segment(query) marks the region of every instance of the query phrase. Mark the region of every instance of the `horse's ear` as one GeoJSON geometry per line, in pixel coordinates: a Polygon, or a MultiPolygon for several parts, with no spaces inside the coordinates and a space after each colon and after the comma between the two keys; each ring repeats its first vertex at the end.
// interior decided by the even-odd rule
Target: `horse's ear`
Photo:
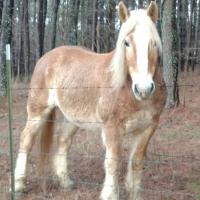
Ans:
{"type": "Polygon", "coordinates": [[[121,22],[125,22],[128,18],[130,14],[125,4],[121,1],[120,2],[117,7],[119,17],[121,21],[121,22]]]}
{"type": "Polygon", "coordinates": [[[158,7],[155,1],[151,1],[151,2],[148,8],[147,9],[147,13],[150,18],[151,18],[154,23],[157,21],[159,13],[158,8],[158,7]]]}

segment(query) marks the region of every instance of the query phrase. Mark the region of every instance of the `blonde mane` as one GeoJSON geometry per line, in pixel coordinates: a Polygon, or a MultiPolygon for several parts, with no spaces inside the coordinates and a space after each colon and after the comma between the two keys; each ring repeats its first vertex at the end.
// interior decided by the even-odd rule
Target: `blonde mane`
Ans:
{"type": "Polygon", "coordinates": [[[130,33],[137,25],[141,24],[149,27],[149,33],[150,33],[149,37],[155,41],[158,47],[159,54],[161,54],[162,50],[162,44],[155,25],[147,14],[147,10],[140,10],[132,11],[130,12],[130,16],[127,20],[127,21],[122,24],[119,34],[116,46],[115,52],[113,58],[111,62],[110,68],[112,72],[112,87],[117,90],[121,88],[124,84],[126,80],[127,76],[128,69],[126,65],[125,52],[126,48],[125,47],[125,39],[129,32],[130,33]]]}

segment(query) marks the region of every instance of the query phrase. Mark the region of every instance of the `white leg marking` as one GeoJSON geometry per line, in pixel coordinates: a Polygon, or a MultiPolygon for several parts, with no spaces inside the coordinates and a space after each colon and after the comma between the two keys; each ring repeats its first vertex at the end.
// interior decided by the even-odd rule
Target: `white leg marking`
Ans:
{"type": "Polygon", "coordinates": [[[27,158],[27,153],[25,153],[19,152],[17,159],[15,171],[15,190],[18,191],[23,190],[25,188],[24,179],[26,175],[27,158]]]}
{"type": "Polygon", "coordinates": [[[67,165],[66,154],[61,154],[57,153],[59,154],[55,155],[54,161],[54,165],[56,173],[60,178],[63,174],[65,174],[67,170],[67,165]]]}
{"type": "Polygon", "coordinates": [[[65,188],[72,188],[74,184],[73,183],[73,182],[69,177],[68,167],[67,156],[69,148],[70,148],[73,134],[75,133],[77,129],[78,128],[71,124],[69,124],[65,127],[67,130],[67,132],[68,133],[59,135],[58,142],[58,151],[54,158],[54,168],[55,172],[59,179],[60,185],[65,188]]]}
{"type": "MultiPolygon", "coordinates": [[[[118,173],[117,168],[118,162],[117,158],[115,158],[113,157],[111,149],[108,146],[106,149],[105,164],[104,162],[105,172],[105,179],[103,187],[101,194],[101,199],[104,200],[118,200],[119,198],[119,192],[117,180],[118,173]]],[[[105,145],[106,139],[104,133],[102,133],[102,137],[104,145],[105,145]]]]}
{"type": "Polygon", "coordinates": [[[49,90],[48,105],[51,106],[55,106],[57,102],[57,96],[56,89],[54,88],[51,89],[49,89],[49,90]]]}
{"type": "Polygon", "coordinates": [[[73,182],[69,177],[67,166],[68,166],[67,161],[66,154],[57,154],[56,156],[55,154],[54,163],[54,167],[56,175],[58,176],[60,185],[64,188],[72,188],[74,183],[73,182]]]}
{"type": "MultiPolygon", "coordinates": [[[[118,200],[119,198],[119,192],[118,187],[116,183],[116,177],[113,176],[113,174],[107,173],[106,174],[106,175],[104,183],[103,189],[101,193],[101,199],[104,200],[118,200]]],[[[107,167],[106,171],[109,171],[109,167],[107,167]]]]}

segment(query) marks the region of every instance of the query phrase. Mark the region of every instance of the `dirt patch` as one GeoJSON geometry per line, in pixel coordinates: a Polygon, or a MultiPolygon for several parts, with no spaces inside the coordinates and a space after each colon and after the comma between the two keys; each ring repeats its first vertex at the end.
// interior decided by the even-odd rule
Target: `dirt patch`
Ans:
{"type": "MultiPolygon", "coordinates": [[[[200,199],[200,158],[199,154],[200,146],[200,108],[199,104],[200,100],[200,72],[186,74],[181,74],[179,84],[184,86],[180,86],[180,96],[181,103],[179,107],[171,110],[164,110],[160,120],[160,124],[150,143],[148,150],[147,159],[145,162],[145,166],[141,192],[145,200],[196,200],[200,199]]],[[[94,200],[98,199],[101,189],[104,176],[103,166],[104,152],[102,146],[100,134],[81,130],[75,136],[69,158],[71,175],[77,184],[77,188],[72,191],[65,191],[59,187],[52,172],[48,169],[46,174],[42,175],[38,175],[38,154],[36,144],[29,159],[28,167],[27,188],[26,194],[18,199],[23,200],[38,200],[42,199],[71,200],[94,200]]],[[[9,183],[10,169],[7,120],[7,112],[6,99],[0,99],[0,199],[3,200],[9,199],[9,183]]],[[[26,118],[26,102],[28,89],[28,85],[23,83],[14,85],[13,94],[13,108],[14,152],[15,158],[19,143],[19,136],[25,124],[26,118]]],[[[121,161],[122,165],[120,175],[120,185],[123,192],[123,177],[126,172],[126,168],[128,156],[128,150],[127,146],[129,139],[127,136],[124,140],[124,149],[121,161]]]]}

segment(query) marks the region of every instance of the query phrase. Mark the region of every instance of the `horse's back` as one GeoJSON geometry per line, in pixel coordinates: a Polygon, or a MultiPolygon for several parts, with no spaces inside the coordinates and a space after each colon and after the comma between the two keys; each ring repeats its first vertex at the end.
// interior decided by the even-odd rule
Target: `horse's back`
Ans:
{"type": "Polygon", "coordinates": [[[66,79],[70,79],[70,84],[71,84],[78,80],[82,82],[86,79],[91,80],[98,72],[98,77],[100,77],[99,71],[104,71],[104,67],[109,65],[109,61],[101,59],[105,56],[104,55],[93,52],[83,47],[71,46],[62,46],[54,49],[50,51],[40,58],[36,65],[32,78],[31,85],[35,86],[38,84],[46,84],[46,86],[51,86],[51,81],[57,77],[61,78],[67,75],[66,79]],[[108,62],[106,63],[103,62],[108,62]]]}
{"type": "Polygon", "coordinates": [[[107,80],[106,76],[109,72],[107,71],[110,61],[111,55],[99,54],[92,52],[91,51],[81,47],[67,46],[63,46],[54,49],[44,55],[37,63],[31,81],[31,88],[36,88],[30,90],[28,106],[38,107],[37,106],[49,107],[58,106],[68,119],[83,121],[92,121],[96,120],[96,111],[101,91],[101,87],[107,86],[109,81],[107,80]]]}

